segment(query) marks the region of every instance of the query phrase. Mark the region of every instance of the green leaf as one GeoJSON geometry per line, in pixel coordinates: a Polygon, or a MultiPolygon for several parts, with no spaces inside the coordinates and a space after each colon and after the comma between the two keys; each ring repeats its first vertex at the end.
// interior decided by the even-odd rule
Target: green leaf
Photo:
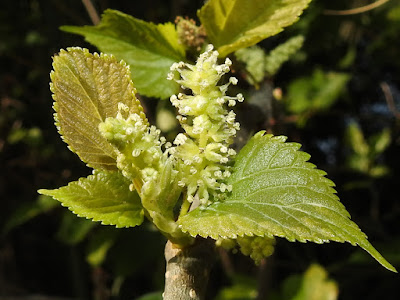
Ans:
{"type": "Polygon", "coordinates": [[[301,284],[297,287],[297,291],[291,292],[292,295],[285,295],[282,299],[299,300],[334,300],[338,298],[338,287],[335,281],[329,279],[328,274],[324,268],[316,264],[312,264],[306,271],[303,276],[296,275],[287,279],[285,283],[284,290],[285,294],[290,294],[288,293],[297,283],[301,284]]]}
{"type": "Polygon", "coordinates": [[[275,75],[284,63],[290,59],[303,45],[304,41],[304,36],[300,35],[291,38],[278,46],[269,53],[265,60],[265,67],[267,72],[271,75],[275,75]]]}
{"type": "Polygon", "coordinates": [[[248,76],[246,79],[250,84],[255,85],[259,83],[264,79],[266,71],[265,72],[266,66],[265,67],[266,58],[266,54],[263,49],[257,46],[251,46],[253,47],[244,48],[240,49],[235,52],[235,56],[237,59],[245,64],[245,70],[248,76]]]}
{"type": "Polygon", "coordinates": [[[57,239],[64,243],[68,245],[75,245],[83,241],[94,226],[98,225],[97,224],[87,219],[80,218],[66,210],[65,210],[62,218],[60,227],[56,235],[57,239]]]}
{"type": "Polygon", "coordinates": [[[3,228],[3,234],[7,233],[14,228],[27,222],[34,218],[40,214],[45,213],[49,211],[58,205],[58,202],[52,198],[44,195],[40,195],[36,201],[27,203],[23,203],[9,218],[5,224],[3,228]]]}
{"type": "Polygon", "coordinates": [[[88,42],[96,46],[100,51],[115,55],[118,59],[122,59],[128,63],[132,69],[132,78],[139,93],[147,96],[163,98],[167,98],[174,94],[179,90],[179,86],[176,82],[167,80],[167,75],[170,71],[170,66],[175,62],[181,61],[185,59],[184,45],[180,44],[174,24],[170,23],[162,24],[158,25],[140,20],[126,14],[113,10],[106,10],[103,15],[100,23],[96,26],[86,26],[82,27],[72,26],[65,26],[61,27],[62,30],[73,33],[83,35],[88,42]]]}
{"type": "Polygon", "coordinates": [[[344,73],[330,72],[325,72],[316,68],[311,76],[302,77],[295,80],[289,85],[286,102],[286,104],[290,112],[298,114],[307,113],[314,111],[326,110],[333,105],[345,88],[346,85],[350,78],[348,74],[344,73]]]}
{"type": "Polygon", "coordinates": [[[87,251],[86,260],[92,267],[96,267],[101,265],[104,261],[110,248],[114,245],[119,235],[120,230],[116,230],[115,228],[109,227],[101,227],[95,232],[91,236],[87,247],[87,251]]]}
{"type": "Polygon", "coordinates": [[[54,57],[53,68],[55,69],[51,73],[51,89],[53,93],[56,124],[60,133],[70,149],[78,155],[82,161],[86,162],[90,167],[104,169],[116,169],[115,162],[116,155],[114,147],[99,133],[98,125],[108,117],[115,117],[118,112],[118,103],[123,103],[130,108],[129,113],[137,113],[146,119],[139,101],[135,98],[135,89],[130,78],[129,69],[124,62],[119,62],[112,56],[106,55],[90,54],[87,49],[75,48],[68,48],[67,51],[63,50],[54,57]]]}
{"type": "Polygon", "coordinates": [[[385,151],[390,145],[392,141],[391,136],[391,132],[389,128],[384,128],[381,132],[377,134],[372,136],[369,140],[370,147],[372,152],[371,154],[374,158],[385,151]]]}
{"type": "Polygon", "coordinates": [[[153,293],[149,293],[144,295],[140,297],[135,299],[136,300],[161,300],[163,299],[162,292],[151,292],[153,293]]]}
{"type": "Polygon", "coordinates": [[[246,80],[251,84],[257,86],[267,75],[272,76],[276,74],[283,64],[287,61],[302,47],[304,40],[303,36],[299,35],[291,38],[285,42],[281,44],[271,51],[267,55],[263,49],[257,46],[253,46],[246,48],[242,48],[236,51],[235,55],[237,59],[245,64],[246,80]]]}
{"type": "Polygon", "coordinates": [[[400,4],[395,5],[397,6],[392,7],[392,8],[387,10],[387,16],[386,16],[388,20],[390,20],[394,22],[400,22],[400,4]]]}
{"type": "Polygon", "coordinates": [[[221,289],[215,299],[216,300],[252,300],[257,298],[257,282],[253,277],[242,275],[235,275],[231,279],[232,285],[228,287],[221,289]]]}
{"type": "Polygon", "coordinates": [[[81,217],[85,217],[94,221],[100,221],[104,225],[114,225],[117,227],[133,227],[142,223],[144,214],[137,191],[130,192],[129,188],[130,182],[118,172],[96,172],[95,174],[70,183],[66,186],[53,190],[48,190],[42,189],[37,192],[42,194],[51,196],[62,203],[62,205],[67,207],[74,213],[81,217]]]}
{"type": "Polygon", "coordinates": [[[368,241],[356,224],[349,219],[350,215],[339,201],[333,188],[333,182],[324,177],[326,173],[315,168],[315,166],[307,161],[310,157],[307,153],[299,151],[300,145],[296,143],[285,143],[286,137],[281,136],[275,137],[258,132],[238,154],[232,175],[227,179],[234,189],[224,202],[216,202],[206,208],[194,210],[178,220],[183,231],[195,236],[218,238],[235,238],[239,236],[264,236],[268,237],[277,236],[293,241],[324,243],[329,241],[348,242],[354,245],[358,244],[389,270],[395,271],[394,267],[390,265],[368,241]]]}
{"type": "Polygon", "coordinates": [[[361,129],[357,123],[353,122],[351,122],[347,128],[346,131],[345,135],[346,137],[346,141],[352,149],[356,155],[360,156],[361,157],[367,157],[370,151],[370,148],[368,144],[365,139],[364,135],[361,129]]]}
{"type": "Polygon", "coordinates": [[[210,0],[197,12],[203,26],[205,27],[209,40],[216,47],[219,52],[221,57],[225,57],[230,53],[239,49],[251,46],[263,40],[280,32],[286,27],[294,23],[308,5],[311,0],[248,0],[244,1],[240,0],[210,0]]]}

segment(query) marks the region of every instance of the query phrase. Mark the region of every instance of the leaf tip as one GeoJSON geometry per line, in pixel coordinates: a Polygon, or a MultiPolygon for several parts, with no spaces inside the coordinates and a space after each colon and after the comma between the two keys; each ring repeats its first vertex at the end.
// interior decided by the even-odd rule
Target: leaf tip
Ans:
{"type": "Polygon", "coordinates": [[[398,273],[397,269],[386,260],[372,245],[367,239],[368,238],[364,237],[366,238],[356,243],[367,252],[379,263],[385,268],[390,271],[395,272],[393,273],[398,273]]]}
{"type": "Polygon", "coordinates": [[[46,191],[48,190],[45,189],[41,189],[37,190],[37,193],[44,195],[46,195],[46,191]]]}
{"type": "Polygon", "coordinates": [[[43,195],[49,196],[54,198],[53,195],[52,191],[54,190],[43,189],[39,189],[38,191],[37,189],[37,193],[43,195]]]}

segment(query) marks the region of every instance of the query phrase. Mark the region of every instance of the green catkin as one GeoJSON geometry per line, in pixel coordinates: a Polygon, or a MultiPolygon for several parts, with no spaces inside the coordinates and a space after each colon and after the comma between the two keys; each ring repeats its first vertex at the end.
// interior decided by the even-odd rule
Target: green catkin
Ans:
{"type": "Polygon", "coordinates": [[[231,175],[229,163],[236,153],[230,146],[240,126],[235,120],[235,113],[227,108],[235,105],[237,101],[241,102],[244,100],[242,94],[231,97],[225,94],[230,84],[237,84],[237,78],[230,77],[229,82],[223,85],[217,85],[221,77],[229,71],[231,61],[227,58],[224,64],[217,65],[218,52],[213,50],[212,45],[208,45],[207,51],[200,55],[195,65],[181,62],[173,64],[168,79],[173,79],[181,85],[183,89],[190,89],[193,95],[180,94],[171,96],[171,103],[177,108],[178,114],[177,118],[186,133],[179,133],[174,142],[175,146],[168,150],[180,163],[180,185],[187,188],[187,201],[192,202],[198,201],[200,205],[207,205],[222,198],[224,193],[231,191],[232,187],[223,182],[231,175]],[[176,70],[180,75],[180,79],[175,79],[176,70]]]}
{"type": "Polygon", "coordinates": [[[274,251],[275,242],[275,238],[271,237],[272,238],[266,237],[260,237],[238,237],[237,242],[240,248],[240,251],[245,255],[250,256],[254,260],[257,265],[261,263],[261,260],[268,257],[272,255],[274,251]]]}
{"type": "Polygon", "coordinates": [[[274,247],[276,242],[274,237],[261,237],[257,236],[253,237],[245,236],[243,237],[238,237],[235,239],[227,239],[221,238],[216,241],[216,245],[223,248],[227,250],[232,250],[235,254],[238,250],[237,249],[238,247],[240,251],[243,255],[250,256],[254,260],[257,265],[261,263],[261,260],[270,256],[274,253],[274,247]]]}
{"type": "Polygon", "coordinates": [[[122,112],[128,108],[120,102],[119,107],[120,112],[115,118],[109,117],[104,122],[99,124],[99,130],[106,139],[117,148],[117,166],[124,176],[133,182],[139,178],[140,183],[140,187],[151,181],[156,179],[158,174],[165,164],[167,157],[162,150],[162,146],[165,142],[165,138],[160,137],[160,131],[154,126],[149,126],[141,116],[137,114],[132,114],[125,118],[122,116],[122,112]]]}
{"type": "Polygon", "coordinates": [[[231,61],[227,58],[224,64],[217,65],[218,52],[210,45],[205,53],[201,54],[196,64],[192,65],[182,62],[173,64],[168,79],[172,80],[176,70],[180,75],[180,79],[175,79],[183,88],[192,90],[193,95],[180,94],[171,96],[170,100],[178,111],[178,119],[185,132],[178,134],[172,144],[166,143],[165,138],[160,137],[160,131],[153,126],[149,126],[139,114],[132,114],[126,118],[122,117],[128,108],[120,102],[118,115],[114,118],[107,118],[99,127],[100,131],[105,138],[117,148],[117,166],[124,176],[134,182],[132,188],[138,189],[138,180],[140,187],[153,186],[168,160],[174,163],[174,170],[178,175],[174,178],[182,189],[186,189],[186,200],[190,203],[197,203],[192,208],[199,205],[207,205],[214,201],[222,199],[224,194],[232,190],[232,186],[226,184],[225,180],[231,175],[231,168],[230,163],[237,153],[230,146],[240,126],[235,120],[235,113],[227,108],[234,106],[237,101],[244,101],[242,94],[231,97],[225,94],[230,84],[236,84],[238,79],[231,77],[226,85],[216,85],[221,77],[228,72],[231,61]]]}

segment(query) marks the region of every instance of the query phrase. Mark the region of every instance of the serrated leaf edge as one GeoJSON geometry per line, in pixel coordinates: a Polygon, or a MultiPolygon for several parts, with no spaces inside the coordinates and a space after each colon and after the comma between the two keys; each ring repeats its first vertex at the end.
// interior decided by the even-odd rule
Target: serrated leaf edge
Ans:
{"type": "MultiPolygon", "coordinates": [[[[68,148],[71,152],[76,153],[83,162],[89,167],[96,168],[96,166],[82,158],[79,151],[78,151],[72,146],[73,142],[65,135],[59,120],[58,113],[59,100],[54,87],[54,82],[56,74],[56,62],[54,58],[58,56],[63,57],[71,56],[75,53],[83,54],[86,58],[94,60],[99,59],[105,60],[106,63],[117,64],[126,70],[124,76],[132,88],[133,100],[136,112],[142,119],[145,124],[149,124],[141,104],[135,95],[137,91],[132,82],[130,75],[130,67],[124,60],[118,60],[113,54],[99,53],[95,52],[91,54],[88,49],[79,47],[69,47],[65,49],[60,49],[59,53],[53,58],[53,64],[52,62],[53,69],[50,73],[50,89],[52,93],[53,103],[52,107],[55,112],[53,115],[58,134],[60,134],[62,141],[66,143],[68,148]]],[[[116,170],[116,167],[114,163],[108,163],[102,162],[101,165],[108,166],[110,170],[116,170]]],[[[108,156],[115,161],[117,156],[117,151],[115,148],[113,151],[114,156],[108,156]]],[[[98,115],[98,119],[105,121],[102,116],[98,115]]],[[[110,144],[110,149],[115,147],[110,144]]],[[[79,127],[74,130],[80,131],[79,127]]],[[[97,107],[94,111],[98,112],[97,107]]]]}
{"type": "Polygon", "coordinates": [[[119,222],[112,222],[104,221],[97,217],[91,217],[87,216],[84,214],[80,214],[76,212],[75,211],[72,207],[65,204],[54,196],[53,197],[52,192],[55,191],[60,190],[58,189],[69,187],[73,185],[77,185],[81,188],[83,188],[83,186],[79,184],[85,180],[87,180],[91,177],[96,176],[96,173],[92,174],[87,177],[82,177],[75,181],[70,182],[65,186],[53,190],[45,189],[40,189],[37,191],[39,194],[46,195],[52,197],[57,201],[60,202],[61,206],[65,207],[73,213],[79,217],[94,221],[95,222],[99,222],[103,225],[112,225],[116,227],[117,228],[125,228],[134,227],[139,225],[143,222],[144,218],[144,211],[142,207],[140,214],[142,218],[141,222],[139,222],[136,224],[132,226],[122,225],[121,226],[119,222]]]}
{"type": "MultiPolygon", "coordinates": [[[[226,239],[228,238],[233,239],[240,237],[254,237],[254,236],[271,238],[276,237],[284,238],[291,242],[298,241],[303,243],[312,242],[320,244],[324,243],[328,243],[331,241],[343,243],[347,242],[354,246],[358,245],[378,261],[381,265],[389,270],[397,273],[397,271],[372,245],[368,240],[367,236],[358,226],[358,225],[351,220],[350,213],[343,207],[345,210],[345,214],[343,215],[335,211],[337,213],[342,217],[347,219],[353,227],[353,229],[359,232],[360,237],[354,238],[356,240],[360,240],[360,242],[355,242],[349,241],[345,238],[341,237],[341,233],[338,238],[328,240],[322,239],[297,238],[291,239],[285,236],[285,234],[274,234],[259,230],[259,224],[251,219],[247,220],[253,223],[256,223],[257,230],[253,231],[247,231],[235,232],[230,235],[223,236],[218,234],[208,234],[199,230],[195,235],[189,229],[185,229],[180,223],[179,227],[183,232],[188,234],[193,237],[201,236],[201,237],[206,238],[210,237],[216,240],[221,238],[226,239]]],[[[264,131],[260,131],[253,136],[251,140],[266,138],[283,143],[288,139],[284,136],[275,136],[271,134],[268,134],[264,131]]],[[[332,195],[335,196],[336,200],[340,202],[338,197],[335,195],[336,191],[331,187],[335,185],[332,181],[325,177],[326,173],[323,171],[319,174],[321,179],[324,178],[328,180],[323,183],[332,188],[333,192],[332,195]]],[[[307,162],[307,160],[311,157],[308,153],[309,158],[303,162],[307,163],[314,170],[318,171],[315,165],[307,162]]],[[[294,145],[297,151],[302,146],[297,143],[287,143],[294,145]]],[[[340,229],[348,235],[355,237],[354,235],[343,228],[340,229]]],[[[257,145],[251,149],[249,156],[260,146],[257,145]]],[[[332,223],[327,220],[322,220],[337,228],[339,226],[332,223]]],[[[205,210],[218,211],[210,207],[202,208],[205,210]]],[[[239,201],[230,201],[228,203],[235,202],[243,203],[239,201]]],[[[244,166],[241,170],[247,169],[244,166]]],[[[278,224],[284,228],[283,224],[278,224]]],[[[215,219],[219,219],[217,215],[215,219]]],[[[239,174],[241,177],[243,174],[239,174]]],[[[222,224],[218,226],[224,226],[222,224]]]]}

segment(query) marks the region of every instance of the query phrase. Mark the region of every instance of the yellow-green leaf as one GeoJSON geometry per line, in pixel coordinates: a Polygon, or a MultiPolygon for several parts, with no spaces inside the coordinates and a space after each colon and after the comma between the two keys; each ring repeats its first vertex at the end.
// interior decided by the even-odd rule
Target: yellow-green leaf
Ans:
{"type": "Polygon", "coordinates": [[[336,300],[338,297],[339,291],[337,283],[333,280],[329,279],[327,271],[321,266],[316,264],[312,264],[306,271],[302,276],[296,274],[295,277],[290,277],[286,282],[286,288],[289,289],[291,283],[295,281],[300,281],[300,285],[298,289],[293,296],[288,297],[288,295],[283,299],[298,300],[336,300]]]}
{"type": "Polygon", "coordinates": [[[53,93],[56,125],[64,141],[68,144],[70,149],[78,155],[90,167],[102,169],[116,169],[115,162],[115,149],[99,132],[98,125],[108,117],[115,117],[118,112],[118,103],[123,103],[130,108],[128,113],[137,113],[146,119],[139,101],[135,96],[135,89],[131,80],[129,68],[124,62],[117,61],[115,57],[108,55],[91,54],[87,49],[75,48],[68,48],[67,51],[63,50],[53,58],[53,70],[51,74],[51,89],[53,93]]]}
{"type": "Polygon", "coordinates": [[[37,192],[50,196],[61,202],[62,205],[67,207],[74,213],[81,217],[85,217],[94,221],[99,221],[104,225],[114,225],[117,227],[133,227],[142,223],[144,215],[139,196],[136,191],[130,191],[129,186],[131,182],[118,172],[114,172],[102,171],[70,183],[66,186],[53,190],[48,190],[42,189],[37,192]]]}
{"type": "Polygon", "coordinates": [[[236,50],[254,45],[264,39],[274,35],[280,32],[286,27],[294,23],[302,13],[311,0],[210,0],[199,10],[198,15],[202,24],[205,28],[210,41],[219,51],[221,58],[236,50]]]}

